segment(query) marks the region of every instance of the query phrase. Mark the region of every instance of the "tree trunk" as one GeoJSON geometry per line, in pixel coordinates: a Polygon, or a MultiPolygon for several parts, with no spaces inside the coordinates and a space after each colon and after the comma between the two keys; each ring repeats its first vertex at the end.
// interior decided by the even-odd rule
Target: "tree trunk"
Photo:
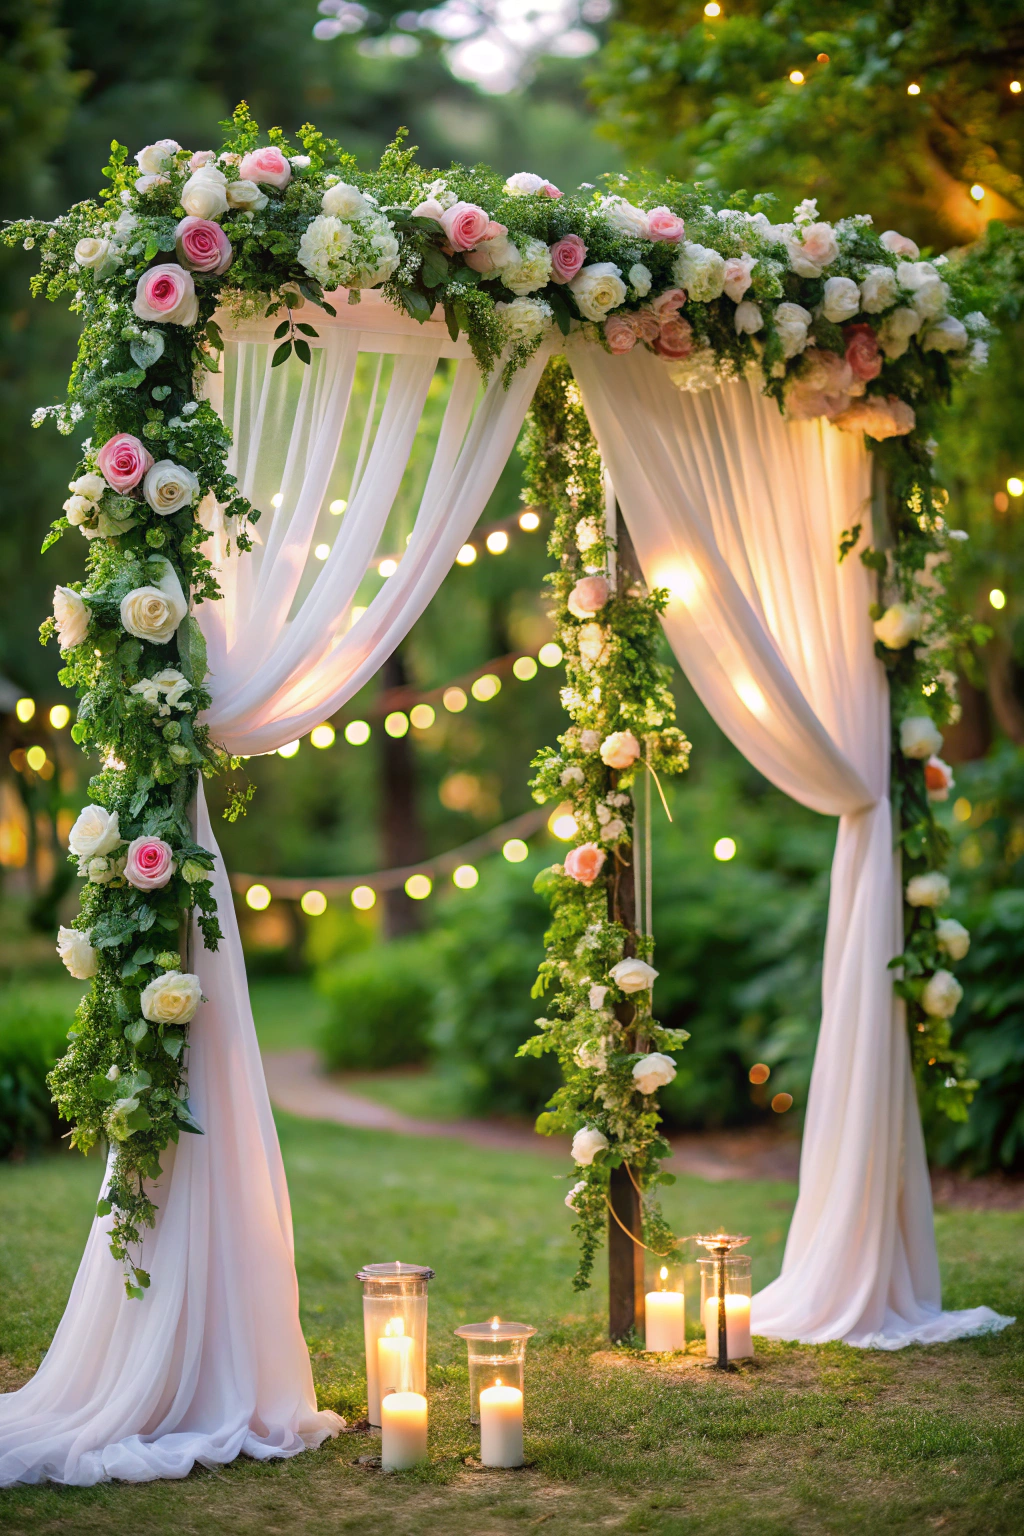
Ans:
{"type": "MultiPolygon", "coordinates": [[[[426,856],[426,842],[418,807],[415,753],[410,736],[395,738],[381,730],[379,751],[381,794],[379,806],[381,844],[384,868],[392,868],[415,864],[426,856]]],[[[418,931],[422,924],[421,905],[399,889],[384,893],[384,934],[388,940],[418,931]]],[[[408,680],[400,647],[386,661],[381,673],[382,690],[406,687],[408,680]]]]}

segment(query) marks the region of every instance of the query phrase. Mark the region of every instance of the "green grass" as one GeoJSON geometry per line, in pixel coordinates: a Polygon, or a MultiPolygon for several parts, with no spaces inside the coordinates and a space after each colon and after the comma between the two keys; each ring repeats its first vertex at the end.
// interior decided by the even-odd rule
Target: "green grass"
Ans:
{"type": "MultiPolygon", "coordinates": [[[[361,1303],[353,1272],[365,1261],[399,1256],[435,1267],[430,1300],[431,1464],[420,1472],[386,1475],[355,1462],[378,1446],[377,1438],[350,1434],[290,1462],[199,1470],[180,1483],[74,1489],[26,1488],[0,1493],[0,1529],[6,1533],[236,1533],[380,1536],[493,1536],[536,1529],[558,1536],[590,1531],[780,1536],[790,1533],[1019,1533],[1024,1527],[1024,1432],[1020,1419],[1022,1331],[895,1355],[765,1344],[754,1365],[722,1381],[689,1358],[663,1365],[604,1347],[601,1288],[577,1297],[570,1287],[575,1252],[550,1156],[488,1152],[458,1144],[371,1134],[280,1118],[294,1208],[303,1317],[321,1403],[356,1418],[363,1407],[361,1303]],[[537,1324],[527,1366],[527,1469],[485,1473],[466,1463],[479,1449],[468,1419],[464,1348],[452,1329],[496,1312],[537,1324]]],[[[0,1344],[10,1386],[27,1375],[49,1342],[76,1267],[101,1171],[99,1161],[57,1154],[19,1166],[0,1166],[0,1344]]],[[[947,1305],[988,1304],[1020,1312],[1024,1215],[954,1212],[938,1218],[947,1305]]],[[[713,1221],[749,1232],[758,1285],[777,1272],[794,1191],[790,1185],[716,1185],[681,1178],[666,1203],[680,1231],[694,1231],[713,1221]]]]}

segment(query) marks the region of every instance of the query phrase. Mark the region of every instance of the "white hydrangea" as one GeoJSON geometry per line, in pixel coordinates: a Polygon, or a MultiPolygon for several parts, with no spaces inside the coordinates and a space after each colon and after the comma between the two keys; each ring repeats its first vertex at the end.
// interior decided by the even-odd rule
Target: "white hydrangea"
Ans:
{"type": "Polygon", "coordinates": [[[922,1006],[929,1017],[948,1018],[954,1014],[963,994],[963,988],[951,972],[940,968],[931,976],[926,984],[921,997],[922,1006]]]}
{"type": "Polygon", "coordinates": [[[549,304],[545,301],[520,297],[509,303],[499,302],[495,305],[495,312],[499,314],[507,335],[514,341],[532,341],[542,334],[552,319],[552,311],[549,304]]]}
{"type": "Polygon", "coordinates": [[[348,221],[368,215],[373,211],[370,203],[358,188],[344,182],[337,182],[324,192],[322,200],[322,210],[324,214],[348,221]]]}
{"type": "Polygon", "coordinates": [[[917,907],[936,908],[941,907],[950,897],[950,884],[948,878],[939,871],[931,871],[911,877],[906,887],[906,898],[909,905],[917,907]]]}
{"type": "Polygon", "coordinates": [[[681,247],[672,268],[674,280],[685,289],[690,299],[699,302],[707,302],[719,297],[724,291],[726,262],[717,251],[696,243],[686,242],[681,247]]]}
{"type": "Polygon", "coordinates": [[[322,215],[313,219],[302,236],[298,251],[298,260],[305,270],[319,282],[324,289],[334,288],[343,282],[342,270],[352,270],[349,254],[355,242],[353,227],[332,215],[322,215]]]}
{"type": "Polygon", "coordinates": [[[953,961],[959,961],[965,957],[970,947],[970,934],[967,928],[954,918],[944,918],[937,921],[935,932],[938,945],[948,954],[953,961]]]}
{"type": "Polygon", "coordinates": [[[501,268],[501,282],[516,295],[525,296],[546,285],[551,276],[552,266],[549,248],[542,240],[528,239],[521,247],[518,256],[501,268]]]}

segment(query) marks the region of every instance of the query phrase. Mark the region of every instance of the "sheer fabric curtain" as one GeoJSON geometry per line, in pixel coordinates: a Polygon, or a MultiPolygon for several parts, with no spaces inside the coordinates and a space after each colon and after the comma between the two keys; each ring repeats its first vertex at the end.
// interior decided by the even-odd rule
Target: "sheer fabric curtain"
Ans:
{"type": "MultiPolygon", "coordinates": [[[[214,701],[209,718],[214,737],[239,754],[269,752],[321,722],[370,678],[426,606],[486,504],[515,441],[545,359],[539,356],[506,393],[496,378],[485,389],[464,345],[452,345],[443,324],[405,322],[372,294],[350,308],[341,294],[337,322],[317,313],[313,366],[271,369],[273,321],[232,329],[228,323],[222,404],[235,431],[235,473],[264,513],[253,555],[228,554],[225,530],[214,512],[209,546],[218,564],[225,600],[197,610],[208,641],[214,701]],[[397,572],[364,597],[366,611],[353,622],[353,609],[372,562],[383,551],[396,556],[397,572]],[[394,508],[403,497],[413,527],[408,545],[390,549],[394,508]],[[310,553],[328,529],[334,545],[322,564],[310,553]],[[328,496],[349,503],[340,521],[329,510],[328,496]],[[441,379],[438,363],[451,358],[455,378],[441,379]],[[405,472],[418,439],[420,469],[405,472]]],[[[145,1238],[142,1260],[153,1281],[144,1301],[128,1301],[105,1240],[109,1220],[94,1222],[65,1315],[37,1374],[20,1392],[0,1398],[0,1484],[46,1479],[76,1484],[186,1476],[195,1462],[221,1465],[244,1453],[260,1458],[294,1455],[339,1430],[337,1415],[316,1410],[311,1368],[299,1321],[289,1198],[249,1005],[243,959],[226,871],[218,854],[214,885],[225,939],[213,954],[193,932],[190,958],[206,997],[194,1021],[188,1068],[191,1103],[205,1131],[168,1150],[156,1195],[157,1228],[145,1238]]],[[[196,820],[199,842],[218,851],[201,788],[196,820]]]]}
{"type": "Polygon", "coordinates": [[[839,817],[824,960],[822,1018],[806,1116],[798,1197],[780,1277],[754,1298],[753,1327],[763,1335],[814,1342],[836,1339],[881,1349],[945,1340],[1006,1324],[989,1307],[954,1313],[942,1310],[929,1181],[901,1003],[893,995],[888,961],[901,950],[901,880],[888,797],[889,721],[885,673],[873,654],[870,577],[856,557],[837,564],[839,533],[868,517],[869,456],[861,440],[820,421],[787,424],[776,405],[747,380],[695,395],[677,391],[661,361],[638,349],[623,358],[577,344],[571,361],[647,581],[673,593],[664,624],[676,656],[711,715],[749,760],[777,786],[817,811],[839,817]]]}

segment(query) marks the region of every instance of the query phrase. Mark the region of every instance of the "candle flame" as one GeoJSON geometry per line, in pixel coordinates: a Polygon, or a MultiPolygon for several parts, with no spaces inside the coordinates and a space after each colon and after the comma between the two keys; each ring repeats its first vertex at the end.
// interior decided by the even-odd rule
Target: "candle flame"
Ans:
{"type": "Polygon", "coordinates": [[[659,1272],[661,1281],[665,1281],[668,1277],[668,1270],[666,1266],[662,1266],[659,1272]]]}
{"type": "Polygon", "coordinates": [[[495,1382],[496,1387],[497,1386],[501,1386],[502,1384],[501,1378],[497,1378],[495,1382]]]}
{"type": "Polygon", "coordinates": [[[398,1317],[390,1319],[386,1326],[384,1332],[386,1337],[395,1337],[404,1336],[405,1331],[403,1318],[398,1317]]]}
{"type": "Polygon", "coordinates": [[[500,1320],[496,1315],[491,1321],[490,1325],[492,1329],[496,1330],[500,1324],[500,1320]]]}

